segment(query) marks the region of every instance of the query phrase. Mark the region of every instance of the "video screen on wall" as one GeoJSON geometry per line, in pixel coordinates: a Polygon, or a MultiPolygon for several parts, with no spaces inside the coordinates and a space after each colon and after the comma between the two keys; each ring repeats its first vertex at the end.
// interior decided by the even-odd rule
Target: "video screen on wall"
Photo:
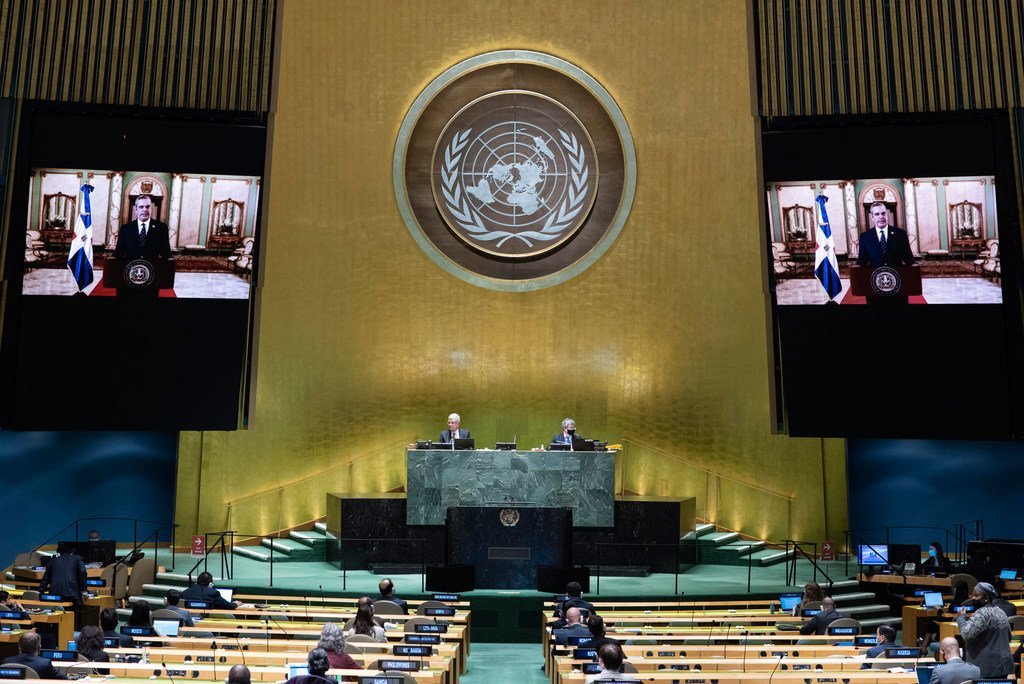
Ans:
{"type": "Polygon", "coordinates": [[[1019,435],[1024,426],[1018,394],[1022,375],[1017,279],[1020,236],[1013,160],[1016,150],[1006,113],[988,112],[974,114],[776,118],[762,122],[764,224],[772,331],[776,428],[793,436],[844,437],[1004,439],[1019,435]]]}
{"type": "Polygon", "coordinates": [[[154,282],[154,296],[205,299],[248,299],[250,292],[261,177],[211,173],[200,169],[130,170],[75,168],[32,168],[30,174],[22,291],[23,295],[94,296],[129,295],[145,285],[132,283],[133,272],[124,273],[131,263],[141,258],[153,264],[153,270],[169,270],[167,282],[154,282]]]}
{"type": "Polygon", "coordinates": [[[15,138],[17,153],[11,192],[11,219],[5,234],[3,325],[0,341],[0,428],[27,430],[229,430],[245,426],[251,385],[261,238],[261,203],[268,128],[262,114],[188,110],[91,106],[24,101],[15,138]]]}

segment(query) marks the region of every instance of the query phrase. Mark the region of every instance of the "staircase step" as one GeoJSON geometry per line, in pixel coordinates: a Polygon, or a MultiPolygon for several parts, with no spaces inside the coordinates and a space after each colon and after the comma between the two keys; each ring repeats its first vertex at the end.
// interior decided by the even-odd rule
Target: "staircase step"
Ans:
{"type": "Polygon", "coordinates": [[[236,545],[233,548],[233,553],[246,558],[262,562],[270,562],[270,554],[268,549],[265,553],[262,547],[236,545]]]}
{"type": "Polygon", "coordinates": [[[709,546],[717,547],[739,540],[739,534],[735,532],[713,532],[699,537],[698,541],[703,549],[709,546]]]}
{"type": "Polygon", "coordinates": [[[329,536],[326,523],[324,522],[315,522],[314,525],[314,530],[326,536],[329,536]]]}
{"type": "Polygon", "coordinates": [[[143,595],[164,598],[169,590],[175,589],[180,591],[185,588],[185,583],[181,584],[143,584],[143,595]]]}
{"type": "Polygon", "coordinates": [[[715,531],[715,525],[710,523],[704,523],[702,524],[697,524],[694,531],[688,533],[682,537],[682,539],[689,540],[696,539],[715,531]]]}
{"type": "Polygon", "coordinates": [[[296,531],[294,530],[289,532],[289,538],[292,540],[298,541],[309,546],[313,546],[319,544],[326,543],[327,537],[325,532],[315,531],[296,531]]]}
{"type": "Polygon", "coordinates": [[[775,549],[767,549],[750,554],[754,562],[762,567],[774,565],[784,562],[794,554],[791,550],[788,554],[785,550],[775,549]]]}
{"type": "Polygon", "coordinates": [[[879,617],[884,616],[888,616],[889,612],[889,606],[882,604],[867,604],[869,605],[848,606],[844,606],[840,609],[842,613],[847,613],[860,621],[862,616],[879,617]]]}
{"type": "Polygon", "coordinates": [[[261,543],[261,547],[268,549],[272,547],[275,555],[281,554],[288,556],[295,550],[302,545],[287,539],[267,538],[262,538],[261,543]]]}
{"type": "Polygon", "coordinates": [[[899,631],[901,627],[902,621],[902,617],[895,617],[890,616],[886,617],[875,617],[864,619],[860,619],[861,629],[862,634],[869,634],[883,624],[889,624],[899,631]]]}
{"type": "MultiPolygon", "coordinates": [[[[163,572],[158,572],[156,578],[159,581],[168,584],[173,584],[176,586],[188,586],[188,575],[183,573],[163,572]]],[[[195,574],[192,579],[195,580],[195,574]]]]}
{"type": "Polygon", "coordinates": [[[735,541],[719,546],[716,550],[726,553],[732,553],[738,556],[743,556],[749,553],[753,553],[764,549],[767,544],[763,541],[735,541]]]}
{"type": "Polygon", "coordinates": [[[843,594],[838,594],[833,591],[833,597],[837,605],[847,604],[856,602],[860,603],[867,602],[875,602],[877,597],[871,592],[858,592],[843,594]]]}

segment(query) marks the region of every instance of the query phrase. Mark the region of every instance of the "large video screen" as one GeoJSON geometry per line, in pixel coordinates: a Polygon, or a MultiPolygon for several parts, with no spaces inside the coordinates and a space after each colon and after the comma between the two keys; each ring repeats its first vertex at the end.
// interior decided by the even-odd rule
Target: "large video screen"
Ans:
{"type": "Polygon", "coordinates": [[[1002,302],[1000,246],[994,175],[983,176],[844,179],[821,179],[767,182],[767,212],[776,298],[779,306],[834,303],[866,305],[869,297],[881,300],[886,293],[876,291],[865,272],[866,292],[854,292],[851,288],[851,272],[884,267],[897,271],[888,277],[900,278],[900,269],[920,279],[921,290],[905,294],[907,304],[998,304],[1002,302]]]}
{"type": "Polygon", "coordinates": [[[4,235],[3,325],[0,340],[0,428],[25,430],[229,430],[245,426],[251,386],[261,239],[261,211],[267,131],[263,114],[94,106],[24,101],[15,138],[17,152],[11,194],[11,218],[4,235]]]}
{"type": "Polygon", "coordinates": [[[964,114],[778,118],[762,121],[762,145],[765,254],[771,304],[776,428],[793,436],[841,437],[1007,439],[1024,432],[1020,388],[1024,385],[1017,259],[1020,237],[1010,120],[1004,111],[964,114]]]}
{"type": "Polygon", "coordinates": [[[146,285],[133,280],[132,263],[142,258],[154,267],[172,271],[166,283],[151,283],[154,296],[183,298],[244,299],[249,298],[261,177],[220,174],[194,169],[116,171],[111,169],[33,168],[30,175],[22,292],[27,295],[133,296],[146,285]]]}

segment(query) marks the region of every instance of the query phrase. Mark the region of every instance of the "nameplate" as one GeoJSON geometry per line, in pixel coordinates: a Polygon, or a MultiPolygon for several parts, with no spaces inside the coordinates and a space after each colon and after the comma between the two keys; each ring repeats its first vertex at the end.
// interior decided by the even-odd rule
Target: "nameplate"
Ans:
{"type": "Polygon", "coordinates": [[[672,651],[658,651],[658,658],[672,658],[677,657],[676,652],[672,651]]]}
{"type": "Polygon", "coordinates": [[[358,678],[359,684],[403,684],[404,680],[402,677],[381,675],[363,675],[358,678]]]}
{"type": "Polygon", "coordinates": [[[441,643],[441,637],[435,634],[405,634],[405,642],[409,644],[431,644],[436,645],[441,643]]]}
{"type": "Polygon", "coordinates": [[[0,620],[22,620],[27,619],[27,615],[21,612],[17,611],[0,611],[0,620]]]}
{"type": "Polygon", "coordinates": [[[449,625],[440,623],[429,623],[427,624],[416,624],[414,627],[416,633],[421,634],[436,634],[447,633],[449,625]]]}
{"type": "Polygon", "coordinates": [[[915,647],[904,647],[900,648],[886,648],[886,658],[913,658],[915,659],[920,657],[920,649],[915,647]]]}
{"type": "Polygon", "coordinates": [[[837,627],[830,627],[828,631],[830,635],[854,635],[858,632],[858,628],[853,626],[841,626],[837,627]]]}
{"type": "MultiPolygon", "coordinates": [[[[214,656],[196,656],[196,663],[214,663],[215,661],[214,656]]],[[[189,656],[185,656],[185,662],[189,662],[189,656]]]]}
{"type": "Polygon", "coordinates": [[[774,657],[784,658],[788,656],[788,652],[784,651],[772,651],[771,654],[774,657]]]}
{"type": "Polygon", "coordinates": [[[420,670],[420,665],[419,661],[400,660],[382,659],[378,661],[378,668],[384,670],[411,672],[420,670]]]}
{"type": "Polygon", "coordinates": [[[867,635],[869,636],[859,636],[855,637],[855,645],[858,647],[870,647],[876,645],[876,637],[867,635]]]}
{"type": "Polygon", "coordinates": [[[191,609],[204,610],[212,608],[212,603],[208,601],[194,600],[186,600],[183,601],[185,609],[191,609]]]}
{"type": "Polygon", "coordinates": [[[170,677],[185,677],[187,674],[185,670],[179,670],[165,669],[166,674],[170,677]]]}
{"type": "Polygon", "coordinates": [[[120,639],[113,637],[105,637],[103,640],[103,644],[104,648],[118,648],[120,643],[120,639]]]}
{"type": "Polygon", "coordinates": [[[26,669],[22,668],[0,667],[0,678],[7,679],[25,679],[26,675],[26,669]]]}
{"type": "Polygon", "coordinates": [[[393,648],[394,655],[399,656],[428,657],[433,655],[433,647],[426,645],[417,645],[395,644],[393,648]]]}
{"type": "Polygon", "coordinates": [[[138,626],[126,626],[121,629],[121,634],[132,636],[154,636],[154,631],[152,627],[138,626]]]}
{"type": "Polygon", "coordinates": [[[9,624],[2,624],[4,625],[0,625],[0,632],[4,632],[4,633],[13,631],[13,626],[9,624]]]}
{"type": "Polygon", "coordinates": [[[40,652],[41,657],[54,661],[77,661],[77,654],[75,651],[67,650],[58,650],[42,649],[40,652]]]}
{"type": "Polygon", "coordinates": [[[456,602],[460,601],[460,594],[444,593],[436,593],[432,595],[432,599],[436,601],[445,601],[456,602]]]}
{"type": "Polygon", "coordinates": [[[90,578],[86,580],[86,585],[92,587],[106,587],[106,580],[101,578],[90,578]]]}
{"type": "Polygon", "coordinates": [[[595,638],[591,635],[592,636],[570,636],[566,637],[566,644],[573,646],[585,646],[591,643],[595,638]]]}
{"type": "Polygon", "coordinates": [[[597,658],[597,653],[596,649],[590,648],[578,648],[573,651],[573,658],[576,660],[592,660],[597,658]]]}
{"type": "Polygon", "coordinates": [[[819,609],[809,609],[801,611],[804,616],[814,616],[820,614],[822,611],[819,609]]]}
{"type": "Polygon", "coordinates": [[[564,594],[556,594],[553,598],[553,602],[559,604],[563,603],[569,599],[568,595],[564,594]]]}
{"type": "Polygon", "coordinates": [[[55,602],[60,602],[64,599],[61,595],[53,594],[41,594],[39,598],[40,601],[55,602]]]}
{"type": "Polygon", "coordinates": [[[455,615],[456,609],[452,607],[428,607],[425,611],[425,615],[430,616],[446,616],[450,617],[455,615]]]}

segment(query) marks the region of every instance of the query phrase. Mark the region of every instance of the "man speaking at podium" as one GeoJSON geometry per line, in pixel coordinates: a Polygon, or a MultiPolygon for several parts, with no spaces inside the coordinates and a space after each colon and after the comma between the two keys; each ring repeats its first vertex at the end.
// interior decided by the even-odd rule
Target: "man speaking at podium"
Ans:
{"type": "Polygon", "coordinates": [[[906,231],[888,225],[888,210],[883,202],[875,202],[870,207],[870,216],[873,227],[860,235],[859,244],[858,265],[875,267],[888,266],[913,265],[915,261],[906,231]]]}
{"type": "Polygon", "coordinates": [[[136,220],[122,226],[119,231],[114,253],[115,258],[126,262],[141,258],[150,261],[160,258],[166,259],[171,257],[168,225],[152,219],[152,200],[149,195],[141,194],[135,200],[134,207],[136,220]]]}

